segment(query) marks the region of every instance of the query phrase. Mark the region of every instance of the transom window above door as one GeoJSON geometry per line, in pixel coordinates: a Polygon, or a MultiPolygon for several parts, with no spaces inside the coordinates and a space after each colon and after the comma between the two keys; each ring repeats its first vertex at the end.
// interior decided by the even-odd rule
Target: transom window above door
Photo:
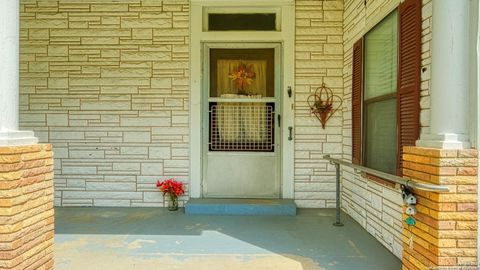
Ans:
{"type": "Polygon", "coordinates": [[[259,7],[252,8],[242,7],[206,7],[203,11],[203,30],[206,31],[281,31],[281,13],[279,8],[259,7]]]}
{"type": "Polygon", "coordinates": [[[276,31],[276,13],[211,13],[208,16],[208,30],[211,31],[276,31]]]}

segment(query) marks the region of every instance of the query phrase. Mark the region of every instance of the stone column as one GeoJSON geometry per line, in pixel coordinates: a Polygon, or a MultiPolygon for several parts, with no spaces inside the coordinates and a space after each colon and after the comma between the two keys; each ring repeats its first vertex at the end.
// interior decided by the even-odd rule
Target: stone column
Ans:
{"type": "Polygon", "coordinates": [[[469,76],[469,0],[436,0],[432,2],[433,7],[432,28],[432,68],[431,91],[430,130],[428,134],[422,134],[416,146],[449,149],[460,149],[469,147],[468,138],[469,76]]]}
{"type": "Polygon", "coordinates": [[[19,131],[19,52],[19,0],[0,0],[1,7],[0,10],[0,99],[0,145],[19,145],[34,144],[38,142],[32,131],[19,131]]]}

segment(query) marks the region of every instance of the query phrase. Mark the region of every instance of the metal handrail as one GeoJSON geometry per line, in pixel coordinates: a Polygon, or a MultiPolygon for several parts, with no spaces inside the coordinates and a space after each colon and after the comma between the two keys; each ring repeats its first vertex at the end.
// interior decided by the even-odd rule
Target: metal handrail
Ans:
{"type": "Polygon", "coordinates": [[[449,187],[443,185],[429,184],[417,182],[416,181],[404,178],[394,175],[358,165],[339,159],[330,157],[330,155],[324,155],[323,158],[327,160],[336,167],[336,222],[333,224],[336,226],[344,226],[340,221],[340,165],[348,166],[358,171],[367,173],[381,178],[387,181],[394,183],[403,185],[410,188],[427,191],[434,192],[449,192],[449,187]]]}
{"type": "Polygon", "coordinates": [[[376,170],[362,166],[358,165],[339,159],[330,157],[330,155],[324,155],[323,158],[332,162],[335,163],[353,168],[357,170],[379,177],[390,182],[401,184],[411,188],[416,189],[433,192],[449,192],[449,187],[441,185],[420,183],[413,180],[411,180],[394,175],[376,170]]]}

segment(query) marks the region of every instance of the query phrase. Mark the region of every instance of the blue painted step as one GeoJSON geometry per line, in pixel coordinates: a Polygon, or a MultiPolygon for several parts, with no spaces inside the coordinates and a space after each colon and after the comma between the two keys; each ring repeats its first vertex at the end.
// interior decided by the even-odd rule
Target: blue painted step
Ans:
{"type": "Polygon", "coordinates": [[[185,213],[189,215],[273,215],[296,216],[296,205],[293,200],[289,199],[190,199],[185,206],[185,213]]]}

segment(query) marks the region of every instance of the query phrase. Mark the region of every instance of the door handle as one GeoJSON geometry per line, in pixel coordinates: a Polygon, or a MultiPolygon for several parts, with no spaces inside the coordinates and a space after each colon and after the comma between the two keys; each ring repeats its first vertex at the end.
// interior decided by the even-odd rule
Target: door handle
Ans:
{"type": "Polygon", "coordinates": [[[280,123],[281,121],[281,115],[279,114],[277,115],[277,119],[278,127],[282,126],[281,125],[280,123]]]}
{"type": "Polygon", "coordinates": [[[289,133],[289,135],[288,140],[291,141],[293,140],[292,133],[293,127],[291,126],[288,127],[289,133]]]}

